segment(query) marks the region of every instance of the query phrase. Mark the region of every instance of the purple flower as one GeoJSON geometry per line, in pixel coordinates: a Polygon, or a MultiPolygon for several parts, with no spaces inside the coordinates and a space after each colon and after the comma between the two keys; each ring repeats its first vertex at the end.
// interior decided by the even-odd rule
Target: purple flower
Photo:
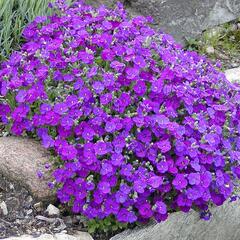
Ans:
{"type": "Polygon", "coordinates": [[[147,218],[148,219],[152,217],[153,213],[151,206],[149,203],[146,203],[142,204],[139,208],[139,213],[143,218],[147,218]]]}
{"type": "Polygon", "coordinates": [[[44,177],[42,176],[44,176],[42,171],[38,170],[37,173],[37,177],[40,179],[44,177]]]}
{"type": "Polygon", "coordinates": [[[122,72],[125,66],[125,64],[117,61],[112,61],[110,65],[111,67],[112,68],[119,72],[122,72]]]}
{"type": "Polygon", "coordinates": [[[113,153],[115,154],[112,154],[111,158],[111,162],[113,166],[121,166],[123,164],[124,160],[124,158],[122,154],[118,153],[113,153]]]}
{"type": "Polygon", "coordinates": [[[157,164],[157,168],[160,173],[164,173],[168,171],[168,163],[166,161],[162,161],[157,164]]]}
{"type": "Polygon", "coordinates": [[[69,146],[65,146],[61,149],[60,154],[62,155],[63,159],[67,160],[71,160],[75,159],[77,155],[77,151],[75,147],[71,145],[67,145],[69,146]]]}
{"type": "Polygon", "coordinates": [[[54,146],[54,141],[51,136],[50,136],[46,134],[47,135],[42,135],[42,143],[45,148],[50,148],[54,146]]]}
{"type": "Polygon", "coordinates": [[[15,109],[12,113],[12,117],[15,121],[20,122],[24,119],[22,118],[25,118],[30,110],[29,106],[27,105],[21,104],[23,105],[20,105],[17,107],[15,109]]]}
{"type": "Polygon", "coordinates": [[[144,143],[145,142],[149,143],[150,141],[151,143],[152,137],[151,131],[147,130],[148,129],[144,129],[144,130],[137,134],[137,136],[138,140],[139,140],[144,143]]]}
{"type": "Polygon", "coordinates": [[[128,209],[122,208],[121,208],[117,215],[117,220],[120,222],[127,222],[132,223],[136,221],[137,219],[136,215],[132,212],[127,210],[128,209]]]}
{"type": "Polygon", "coordinates": [[[88,127],[84,127],[82,134],[82,137],[86,140],[91,141],[93,138],[95,134],[94,130],[92,128],[88,127]]]}
{"type": "Polygon", "coordinates": [[[148,184],[153,188],[157,189],[161,184],[162,186],[163,181],[162,177],[158,176],[154,176],[152,177],[148,180],[148,184]]]}
{"type": "Polygon", "coordinates": [[[100,101],[102,105],[106,105],[110,103],[112,100],[112,94],[108,93],[103,95],[101,95],[100,100],[100,101]]]}
{"type": "Polygon", "coordinates": [[[128,79],[133,79],[139,75],[139,70],[140,69],[136,68],[127,67],[126,70],[126,74],[128,79]]]}
{"type": "Polygon", "coordinates": [[[67,129],[69,129],[73,126],[74,122],[74,120],[70,117],[66,116],[62,118],[61,121],[61,126],[67,129]]]}
{"type": "Polygon", "coordinates": [[[93,88],[96,92],[96,93],[100,94],[104,89],[104,85],[99,81],[95,81],[97,82],[94,82],[92,86],[93,86],[93,88]]]}
{"type": "Polygon", "coordinates": [[[111,199],[107,199],[104,204],[105,209],[105,213],[108,215],[114,214],[114,215],[118,214],[120,207],[119,203],[116,202],[114,198],[109,198],[111,199]]]}
{"type": "Polygon", "coordinates": [[[68,111],[68,107],[67,104],[63,103],[58,103],[56,104],[55,104],[53,109],[55,113],[62,115],[63,114],[67,112],[68,111]]]}
{"type": "Polygon", "coordinates": [[[159,127],[164,128],[168,127],[167,126],[168,123],[169,125],[169,120],[166,116],[159,114],[161,115],[156,115],[155,114],[154,119],[159,126],[159,127]]]}
{"type": "Polygon", "coordinates": [[[200,218],[206,221],[210,220],[211,216],[212,216],[211,212],[209,210],[207,211],[202,211],[200,214],[200,218]]]}
{"type": "Polygon", "coordinates": [[[121,203],[127,202],[126,201],[128,198],[128,194],[127,194],[122,191],[118,191],[118,193],[117,191],[115,195],[116,201],[116,202],[121,203]]]}
{"type": "Polygon", "coordinates": [[[78,54],[78,56],[79,60],[80,60],[86,64],[92,64],[94,60],[94,56],[92,54],[88,53],[85,51],[80,51],[78,54]]]}
{"type": "Polygon", "coordinates": [[[156,211],[161,214],[163,214],[163,215],[167,213],[167,207],[165,203],[161,201],[158,201],[155,203],[156,207],[156,211]]]}
{"type": "Polygon", "coordinates": [[[76,106],[78,103],[78,97],[75,95],[70,95],[68,96],[67,97],[65,102],[67,105],[67,106],[71,108],[72,107],[76,106]]]}
{"type": "Polygon", "coordinates": [[[88,78],[91,78],[97,75],[98,69],[98,68],[99,67],[96,66],[92,67],[89,71],[87,75],[88,78]]]}
{"type": "Polygon", "coordinates": [[[134,87],[133,88],[137,96],[142,96],[146,93],[147,87],[143,81],[137,81],[134,87]]]}
{"type": "Polygon", "coordinates": [[[11,109],[10,106],[7,104],[0,104],[0,115],[1,117],[5,117],[5,116],[9,115],[10,111],[11,113],[11,109]]]}
{"type": "Polygon", "coordinates": [[[138,193],[144,193],[145,189],[147,186],[145,182],[140,180],[138,180],[134,181],[134,183],[133,187],[134,191],[136,191],[138,193]]]}
{"type": "Polygon", "coordinates": [[[165,153],[171,150],[171,145],[169,140],[167,138],[166,140],[162,140],[158,142],[157,143],[157,147],[162,151],[160,152],[165,153]]]}
{"type": "Polygon", "coordinates": [[[205,135],[205,139],[210,145],[214,146],[219,144],[220,140],[218,135],[216,134],[210,134],[212,133],[205,135]]]}
{"type": "Polygon", "coordinates": [[[107,144],[104,142],[97,142],[96,144],[95,142],[94,149],[96,154],[99,155],[104,155],[108,153],[107,144]]]}
{"type": "Polygon", "coordinates": [[[163,81],[160,79],[155,81],[154,81],[151,87],[151,90],[155,93],[161,93],[162,90],[164,85],[163,81]]]}
{"type": "Polygon", "coordinates": [[[201,182],[200,180],[201,185],[205,188],[208,188],[212,180],[212,176],[210,172],[208,171],[205,172],[200,175],[201,182]]]}
{"type": "Polygon", "coordinates": [[[25,90],[21,90],[17,93],[16,97],[16,101],[19,103],[24,103],[26,99],[27,93],[27,91],[25,90]]]}
{"type": "Polygon", "coordinates": [[[63,76],[63,80],[66,82],[70,82],[74,81],[74,76],[71,74],[67,74],[63,76]]]}
{"type": "Polygon", "coordinates": [[[193,188],[195,187],[187,189],[186,194],[188,199],[193,200],[195,200],[201,197],[201,193],[198,188],[193,188]]]}
{"type": "Polygon", "coordinates": [[[177,174],[172,183],[174,187],[178,190],[182,190],[183,189],[187,186],[188,182],[185,177],[184,174],[177,174]]]}
{"type": "Polygon", "coordinates": [[[141,56],[136,56],[133,61],[135,65],[136,65],[141,68],[145,68],[146,64],[146,63],[143,57],[141,56]]]}
{"type": "Polygon", "coordinates": [[[126,165],[123,165],[120,171],[120,172],[123,176],[127,176],[127,177],[132,175],[132,172],[131,174],[133,167],[132,169],[132,165],[128,164],[124,164],[126,165]]]}
{"type": "Polygon", "coordinates": [[[56,113],[52,111],[47,112],[44,116],[44,120],[43,121],[47,124],[52,125],[50,126],[54,126],[58,125],[60,119],[60,115],[59,115],[56,113]]]}
{"type": "Polygon", "coordinates": [[[111,162],[104,162],[103,161],[102,166],[100,173],[102,175],[106,175],[114,173],[113,172],[113,168],[111,164],[109,163],[111,162]]]}
{"type": "Polygon", "coordinates": [[[50,104],[42,103],[44,104],[41,104],[40,108],[40,112],[41,114],[45,114],[50,111],[52,110],[52,108],[50,104]]]}
{"type": "Polygon", "coordinates": [[[188,176],[188,178],[189,184],[194,185],[198,185],[200,182],[200,174],[198,173],[190,173],[188,176]]]}
{"type": "Polygon", "coordinates": [[[112,61],[114,59],[115,55],[114,51],[113,51],[110,49],[104,49],[101,54],[102,59],[105,61],[112,61]]]}
{"type": "Polygon", "coordinates": [[[176,162],[176,166],[181,170],[187,167],[189,163],[189,159],[185,157],[181,156],[177,158],[176,162]]]}
{"type": "Polygon", "coordinates": [[[98,188],[101,193],[106,194],[110,193],[111,189],[110,184],[107,182],[99,182],[98,187],[98,188]]]}

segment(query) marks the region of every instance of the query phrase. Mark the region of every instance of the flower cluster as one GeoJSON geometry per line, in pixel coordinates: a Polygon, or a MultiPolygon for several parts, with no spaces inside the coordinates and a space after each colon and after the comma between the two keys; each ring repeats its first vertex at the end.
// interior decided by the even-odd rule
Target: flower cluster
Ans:
{"type": "Polygon", "coordinates": [[[206,211],[211,203],[220,205],[232,195],[236,178],[240,178],[240,140],[239,136],[240,122],[240,98],[239,87],[227,81],[223,73],[218,70],[219,65],[213,65],[210,61],[194,52],[183,50],[181,46],[175,43],[172,37],[161,32],[157,32],[147,25],[153,20],[149,17],[138,16],[129,21],[121,3],[113,10],[102,7],[95,9],[79,1],[69,7],[58,2],[58,14],[48,17],[37,17],[23,32],[26,41],[20,51],[13,53],[7,62],[3,63],[0,72],[0,115],[2,123],[10,126],[12,134],[21,135],[28,132],[37,134],[45,148],[54,150],[61,160],[61,165],[53,172],[58,186],[57,195],[61,202],[71,204],[73,213],[80,213],[91,219],[96,218],[103,219],[112,215],[120,222],[146,221],[152,217],[159,221],[165,220],[171,211],[188,211],[192,208],[206,211]]]}

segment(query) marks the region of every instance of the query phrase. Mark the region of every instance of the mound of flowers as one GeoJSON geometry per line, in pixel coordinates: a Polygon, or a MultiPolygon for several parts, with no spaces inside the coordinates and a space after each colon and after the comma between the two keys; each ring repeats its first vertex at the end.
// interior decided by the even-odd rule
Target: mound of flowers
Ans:
{"type": "Polygon", "coordinates": [[[239,87],[228,82],[222,72],[206,58],[194,52],[183,50],[181,46],[175,43],[172,37],[161,32],[157,32],[147,25],[152,21],[150,17],[139,16],[129,20],[121,4],[118,4],[114,10],[108,9],[103,6],[95,9],[79,1],[69,7],[61,3],[56,4],[58,13],[49,17],[37,17],[24,31],[25,42],[20,51],[14,53],[0,68],[0,112],[1,122],[11,129],[12,134],[19,135],[30,134],[41,139],[43,146],[51,150],[58,157],[57,168],[54,173],[59,201],[71,205],[73,213],[80,213],[91,219],[103,219],[113,216],[118,222],[131,223],[138,221],[146,221],[151,218],[161,221],[167,219],[168,213],[180,210],[186,212],[193,208],[205,212],[211,204],[219,205],[232,196],[236,180],[240,175],[240,143],[239,132],[240,126],[239,87]]]}

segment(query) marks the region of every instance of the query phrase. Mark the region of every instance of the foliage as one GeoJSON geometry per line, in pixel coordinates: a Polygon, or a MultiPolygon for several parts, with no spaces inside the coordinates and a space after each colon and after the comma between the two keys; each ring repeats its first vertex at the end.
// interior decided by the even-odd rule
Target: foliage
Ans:
{"type": "Polygon", "coordinates": [[[0,0],[0,60],[5,58],[11,53],[13,49],[17,50],[23,41],[21,36],[23,28],[37,16],[47,15],[51,14],[52,10],[47,6],[52,0],[0,0]]]}
{"type": "Polygon", "coordinates": [[[103,224],[104,229],[114,219],[121,223],[146,222],[152,217],[161,222],[167,219],[168,213],[180,210],[186,212],[192,209],[206,212],[210,204],[220,205],[233,194],[235,181],[240,175],[240,144],[239,131],[240,127],[239,86],[229,83],[222,72],[205,57],[191,51],[185,51],[168,35],[156,32],[147,25],[152,19],[139,16],[129,21],[121,3],[113,10],[102,7],[95,9],[78,2],[70,7],[58,2],[58,14],[50,17],[37,17],[23,32],[26,42],[19,51],[12,54],[8,61],[3,63],[0,72],[0,90],[1,96],[0,114],[2,122],[11,127],[12,134],[21,135],[25,133],[37,134],[45,148],[56,151],[58,166],[54,173],[59,201],[71,205],[73,213],[80,213],[93,220],[94,228],[103,224]],[[96,222],[103,219],[103,223],[96,222]]]}
{"type": "Polygon", "coordinates": [[[125,223],[116,222],[116,221],[111,215],[110,217],[106,217],[104,220],[100,219],[95,219],[88,221],[87,226],[88,224],[88,229],[89,233],[94,233],[103,231],[105,233],[110,235],[115,232],[119,230],[123,230],[127,228],[127,224],[125,223]]]}
{"type": "Polygon", "coordinates": [[[231,58],[238,57],[240,53],[240,30],[238,26],[240,25],[240,20],[232,22],[223,24],[222,26],[219,26],[212,29],[207,30],[197,39],[188,39],[186,48],[192,50],[194,50],[202,54],[207,54],[211,59],[215,60],[222,56],[222,54],[226,58],[231,58]],[[212,47],[215,51],[211,52],[213,53],[208,53],[207,48],[212,47]]]}

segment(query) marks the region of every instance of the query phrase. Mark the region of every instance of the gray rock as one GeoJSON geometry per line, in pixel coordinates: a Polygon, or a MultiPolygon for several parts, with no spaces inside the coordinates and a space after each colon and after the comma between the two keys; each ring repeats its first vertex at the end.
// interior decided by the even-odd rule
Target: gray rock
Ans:
{"type": "Polygon", "coordinates": [[[60,210],[56,207],[54,205],[50,204],[47,208],[46,211],[49,216],[55,216],[60,215],[60,210]]]}
{"type": "Polygon", "coordinates": [[[134,13],[138,12],[139,14],[152,16],[154,18],[156,26],[161,28],[164,31],[173,35],[178,41],[182,41],[186,38],[194,38],[204,30],[212,27],[235,19],[240,16],[240,0],[171,0],[129,0],[130,5],[129,12],[133,11],[134,13]]]}
{"type": "Polygon", "coordinates": [[[0,137],[0,173],[8,179],[19,183],[30,191],[36,199],[38,199],[41,201],[52,201],[55,197],[54,191],[50,190],[47,184],[50,180],[50,174],[46,170],[44,165],[48,162],[49,158],[49,153],[42,148],[39,142],[27,138],[15,137],[0,137]],[[40,180],[37,176],[38,171],[43,172],[43,176],[40,180]]]}
{"type": "MultiPolygon", "coordinates": [[[[167,33],[171,34],[175,37],[177,41],[183,42],[187,39],[193,38],[202,33],[202,31],[238,18],[240,15],[240,0],[168,0],[119,0],[124,3],[130,16],[142,15],[151,16],[155,19],[154,25],[167,33]]],[[[85,3],[97,6],[103,4],[109,7],[113,7],[118,0],[86,0],[85,3]]]]}
{"type": "Polygon", "coordinates": [[[29,235],[25,235],[18,237],[12,237],[5,239],[8,240],[93,240],[93,239],[88,233],[82,232],[77,232],[77,233],[73,235],[69,235],[65,233],[59,233],[54,235],[48,234],[44,234],[38,237],[37,238],[29,235]]]}
{"type": "Polygon", "coordinates": [[[226,70],[225,73],[227,79],[232,82],[240,82],[240,67],[236,68],[234,68],[226,70]]]}
{"type": "Polygon", "coordinates": [[[230,203],[226,202],[223,206],[212,209],[212,216],[211,220],[207,221],[202,220],[199,218],[199,214],[193,211],[189,213],[184,213],[180,212],[171,214],[167,221],[157,224],[153,224],[144,228],[141,228],[133,230],[128,230],[111,238],[110,240],[204,240],[240,240],[240,201],[230,203]]]}

